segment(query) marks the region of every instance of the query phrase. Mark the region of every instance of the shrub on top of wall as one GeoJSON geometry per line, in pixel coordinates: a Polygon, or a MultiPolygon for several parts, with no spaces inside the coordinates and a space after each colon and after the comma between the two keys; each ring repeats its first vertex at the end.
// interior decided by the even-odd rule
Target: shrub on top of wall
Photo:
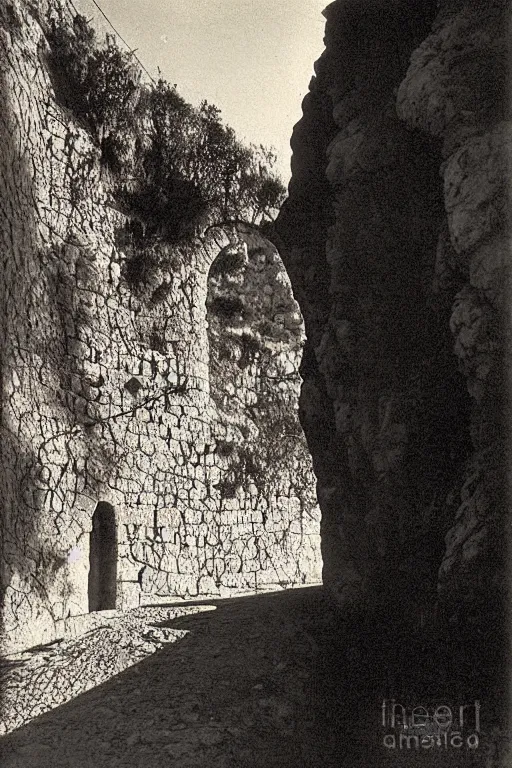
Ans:
{"type": "Polygon", "coordinates": [[[260,226],[271,221],[284,199],[286,189],[273,170],[276,158],[272,151],[262,146],[246,146],[238,140],[232,128],[223,124],[218,107],[203,101],[197,109],[187,103],[177,92],[176,88],[161,79],[155,84],[143,85],[131,54],[122,52],[110,36],[105,46],[98,44],[95,33],[83,16],[77,15],[70,24],[62,11],[53,10],[47,21],[46,32],[51,51],[49,61],[57,95],[62,104],[71,110],[91,132],[101,150],[102,161],[115,175],[113,190],[120,208],[143,222],[147,239],[157,237],[172,243],[191,241],[205,225],[232,222],[247,222],[260,226]]]}
{"type": "Polygon", "coordinates": [[[99,144],[102,152],[102,161],[116,171],[121,171],[128,155],[135,126],[135,111],[137,106],[140,75],[133,63],[133,57],[121,51],[110,37],[106,46],[98,47],[95,32],[82,15],[75,15],[71,26],[66,22],[63,13],[56,10],[48,19],[47,36],[51,51],[49,60],[57,97],[62,104],[73,112],[86,126],[99,144]]]}
{"type": "Polygon", "coordinates": [[[84,85],[87,73],[88,62],[95,45],[95,33],[82,15],[76,15],[71,26],[68,25],[61,9],[56,9],[55,14],[48,17],[47,39],[50,46],[50,54],[49,61],[57,98],[62,104],[73,111],[80,119],[87,114],[87,100],[84,85]]]}

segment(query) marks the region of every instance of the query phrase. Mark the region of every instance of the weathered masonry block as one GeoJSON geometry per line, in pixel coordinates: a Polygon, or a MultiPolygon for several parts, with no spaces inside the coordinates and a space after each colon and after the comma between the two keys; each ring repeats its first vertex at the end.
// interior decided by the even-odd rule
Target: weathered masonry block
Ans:
{"type": "Polygon", "coordinates": [[[90,612],[184,598],[222,596],[320,581],[319,518],[312,468],[296,416],[299,389],[298,368],[304,331],[287,276],[275,248],[253,234],[215,229],[184,253],[178,247],[172,274],[155,271],[150,297],[132,291],[126,280],[127,254],[119,241],[127,220],[113,207],[98,150],[85,128],[57,104],[47,67],[47,40],[29,1],[17,0],[0,11],[0,71],[2,95],[0,173],[2,408],[1,441],[3,642],[7,651],[51,640],[62,633],[65,622],[90,612]],[[252,318],[223,322],[218,312],[234,294],[248,303],[260,295],[264,298],[252,318]],[[242,254],[238,277],[210,268],[230,248],[242,254]],[[270,441],[277,411],[286,417],[270,441]]]}

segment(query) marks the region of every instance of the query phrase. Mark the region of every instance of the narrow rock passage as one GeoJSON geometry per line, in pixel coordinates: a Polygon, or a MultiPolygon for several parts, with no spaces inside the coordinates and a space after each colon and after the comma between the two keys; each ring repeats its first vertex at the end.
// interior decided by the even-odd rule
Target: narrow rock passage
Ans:
{"type": "Polygon", "coordinates": [[[362,643],[355,642],[339,647],[334,618],[326,609],[320,588],[309,588],[262,596],[216,601],[216,610],[184,615],[167,624],[175,629],[188,630],[188,635],[72,701],[40,717],[0,740],[0,764],[5,768],[194,768],[375,768],[379,766],[479,765],[465,754],[463,762],[436,754],[386,755],[379,726],[380,708],[386,672],[373,672],[362,643]]]}

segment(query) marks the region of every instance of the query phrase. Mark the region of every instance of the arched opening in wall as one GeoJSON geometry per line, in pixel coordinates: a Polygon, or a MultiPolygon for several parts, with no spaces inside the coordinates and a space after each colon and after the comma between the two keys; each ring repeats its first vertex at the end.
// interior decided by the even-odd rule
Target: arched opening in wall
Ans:
{"type": "Polygon", "coordinates": [[[96,611],[115,609],[116,605],[117,579],[117,532],[114,508],[106,502],[99,502],[94,513],[92,523],[92,530],[90,534],[90,563],[88,587],[89,612],[96,611]]]}
{"type": "Polygon", "coordinates": [[[219,422],[230,428],[216,438],[213,447],[215,465],[221,474],[216,486],[221,511],[226,505],[227,526],[235,508],[240,507],[236,537],[240,540],[247,536],[247,553],[255,545],[257,566],[245,561],[246,554],[231,558],[229,566],[216,575],[220,586],[231,579],[250,591],[279,586],[285,588],[321,582],[320,516],[315,493],[316,481],[308,448],[298,415],[301,380],[299,372],[305,336],[303,320],[282,260],[275,246],[253,227],[240,225],[230,244],[219,252],[209,270],[206,302],[209,351],[209,391],[215,405],[219,422]],[[294,537],[293,548],[287,545],[291,531],[294,537]],[[237,568],[232,578],[227,568],[237,568]],[[253,532],[256,524],[258,532],[256,539],[253,532]]]}

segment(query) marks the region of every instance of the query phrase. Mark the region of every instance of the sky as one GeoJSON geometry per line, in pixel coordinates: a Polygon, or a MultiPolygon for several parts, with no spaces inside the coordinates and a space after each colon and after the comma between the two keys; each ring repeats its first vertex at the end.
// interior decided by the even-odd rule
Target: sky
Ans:
{"type": "MultiPolygon", "coordinates": [[[[275,147],[279,159],[278,170],[284,181],[288,183],[290,155],[289,142],[293,126],[301,118],[301,103],[313,74],[313,63],[323,51],[324,17],[320,14],[330,0],[97,0],[98,4],[143,63],[153,77],[157,78],[159,68],[164,79],[177,86],[179,94],[196,106],[203,98],[221,109],[224,122],[233,127],[240,139],[275,147]]],[[[74,0],[77,9],[104,29],[109,29],[91,0],[74,0]]]]}

